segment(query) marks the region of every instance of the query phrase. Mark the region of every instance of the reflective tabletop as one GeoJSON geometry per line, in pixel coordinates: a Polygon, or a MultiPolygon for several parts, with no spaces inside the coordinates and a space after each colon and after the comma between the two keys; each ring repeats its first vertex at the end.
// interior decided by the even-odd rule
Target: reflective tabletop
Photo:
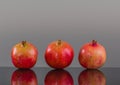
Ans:
{"type": "Polygon", "coordinates": [[[120,85],[120,68],[101,68],[97,70],[87,70],[83,68],[67,68],[63,70],[57,69],[59,70],[57,70],[50,68],[43,68],[45,67],[38,68],[38,67],[27,70],[13,68],[7,67],[1,67],[0,70],[0,85],[120,85]]]}

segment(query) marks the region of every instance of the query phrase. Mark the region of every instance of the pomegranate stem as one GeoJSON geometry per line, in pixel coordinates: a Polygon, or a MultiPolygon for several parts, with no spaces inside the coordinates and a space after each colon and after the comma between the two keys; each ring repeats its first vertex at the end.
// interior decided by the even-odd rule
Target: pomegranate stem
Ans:
{"type": "Polygon", "coordinates": [[[26,41],[22,41],[23,48],[24,46],[25,48],[26,41]]]}
{"type": "Polygon", "coordinates": [[[58,40],[58,45],[61,45],[62,40],[58,40]]]}
{"type": "Polygon", "coordinates": [[[96,40],[92,40],[92,44],[94,47],[97,43],[97,41],[96,40]]]}

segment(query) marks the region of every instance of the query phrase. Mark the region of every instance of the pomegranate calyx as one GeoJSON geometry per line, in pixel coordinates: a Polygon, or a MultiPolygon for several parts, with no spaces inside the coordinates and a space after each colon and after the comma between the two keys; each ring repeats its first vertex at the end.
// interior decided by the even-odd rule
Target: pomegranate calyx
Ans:
{"type": "Polygon", "coordinates": [[[25,48],[26,42],[27,41],[22,41],[23,48],[24,46],[25,48]]]}
{"type": "Polygon", "coordinates": [[[96,46],[97,45],[97,41],[96,40],[92,40],[92,46],[96,46]]]}
{"type": "Polygon", "coordinates": [[[62,40],[58,40],[57,43],[57,45],[61,45],[62,44],[62,40]]]}

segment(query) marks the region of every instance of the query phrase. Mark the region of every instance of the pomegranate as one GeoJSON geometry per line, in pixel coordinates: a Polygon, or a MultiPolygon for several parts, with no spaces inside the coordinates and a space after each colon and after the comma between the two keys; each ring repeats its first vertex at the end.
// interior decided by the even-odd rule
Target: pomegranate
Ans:
{"type": "Polygon", "coordinates": [[[91,42],[87,43],[82,46],[80,50],[78,59],[80,63],[84,68],[91,69],[96,69],[102,66],[103,66],[103,65],[106,61],[106,51],[104,47],[96,41],[94,40],[91,42]]]}
{"type": "Polygon", "coordinates": [[[45,60],[48,65],[53,68],[60,69],[64,68],[70,65],[73,59],[74,53],[74,51],[71,45],[66,42],[61,40],[56,40],[58,41],[51,42],[48,46],[45,52],[45,60]]]}
{"type": "Polygon", "coordinates": [[[29,68],[30,68],[34,66],[35,65],[37,60],[38,52],[37,48],[32,44],[26,41],[23,41],[19,43],[14,46],[13,47],[11,53],[12,62],[15,67],[20,68],[26,68],[24,69],[29,68]]]}

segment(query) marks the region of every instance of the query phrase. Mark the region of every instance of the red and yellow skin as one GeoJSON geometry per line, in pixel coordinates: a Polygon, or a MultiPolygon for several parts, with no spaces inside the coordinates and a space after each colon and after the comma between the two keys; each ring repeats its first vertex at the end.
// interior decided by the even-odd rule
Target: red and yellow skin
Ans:
{"type": "Polygon", "coordinates": [[[93,39],[93,41],[82,46],[81,50],[80,48],[79,57],[78,58],[81,65],[85,68],[92,69],[96,69],[102,66],[103,66],[103,65],[106,61],[106,51],[104,47],[95,41],[93,39]]]}
{"type": "Polygon", "coordinates": [[[45,52],[45,58],[46,62],[49,66],[53,68],[60,69],[64,68],[70,65],[73,59],[74,53],[73,49],[67,42],[60,40],[56,40],[58,41],[55,41],[49,44],[45,52]]]}
{"type": "Polygon", "coordinates": [[[58,69],[60,70],[56,69],[58,70],[53,70],[47,73],[47,74],[44,80],[44,85],[74,85],[73,79],[69,72],[65,71],[66,70],[62,70],[58,69]]]}
{"type": "Polygon", "coordinates": [[[90,69],[88,70],[89,69],[82,71],[79,76],[78,79],[78,81],[79,85],[106,85],[106,78],[104,74],[100,71],[96,69],[90,69]]]}
{"type": "Polygon", "coordinates": [[[38,83],[36,75],[34,72],[34,71],[27,69],[19,69],[15,71],[14,71],[11,78],[11,85],[38,85],[38,83]]]}
{"type": "Polygon", "coordinates": [[[34,46],[32,46],[34,45],[30,43],[25,41],[22,41],[22,42],[15,45],[12,49],[11,55],[12,61],[15,67],[20,68],[27,69],[28,68],[32,68],[36,63],[38,55],[38,51],[36,47],[34,46]]]}

